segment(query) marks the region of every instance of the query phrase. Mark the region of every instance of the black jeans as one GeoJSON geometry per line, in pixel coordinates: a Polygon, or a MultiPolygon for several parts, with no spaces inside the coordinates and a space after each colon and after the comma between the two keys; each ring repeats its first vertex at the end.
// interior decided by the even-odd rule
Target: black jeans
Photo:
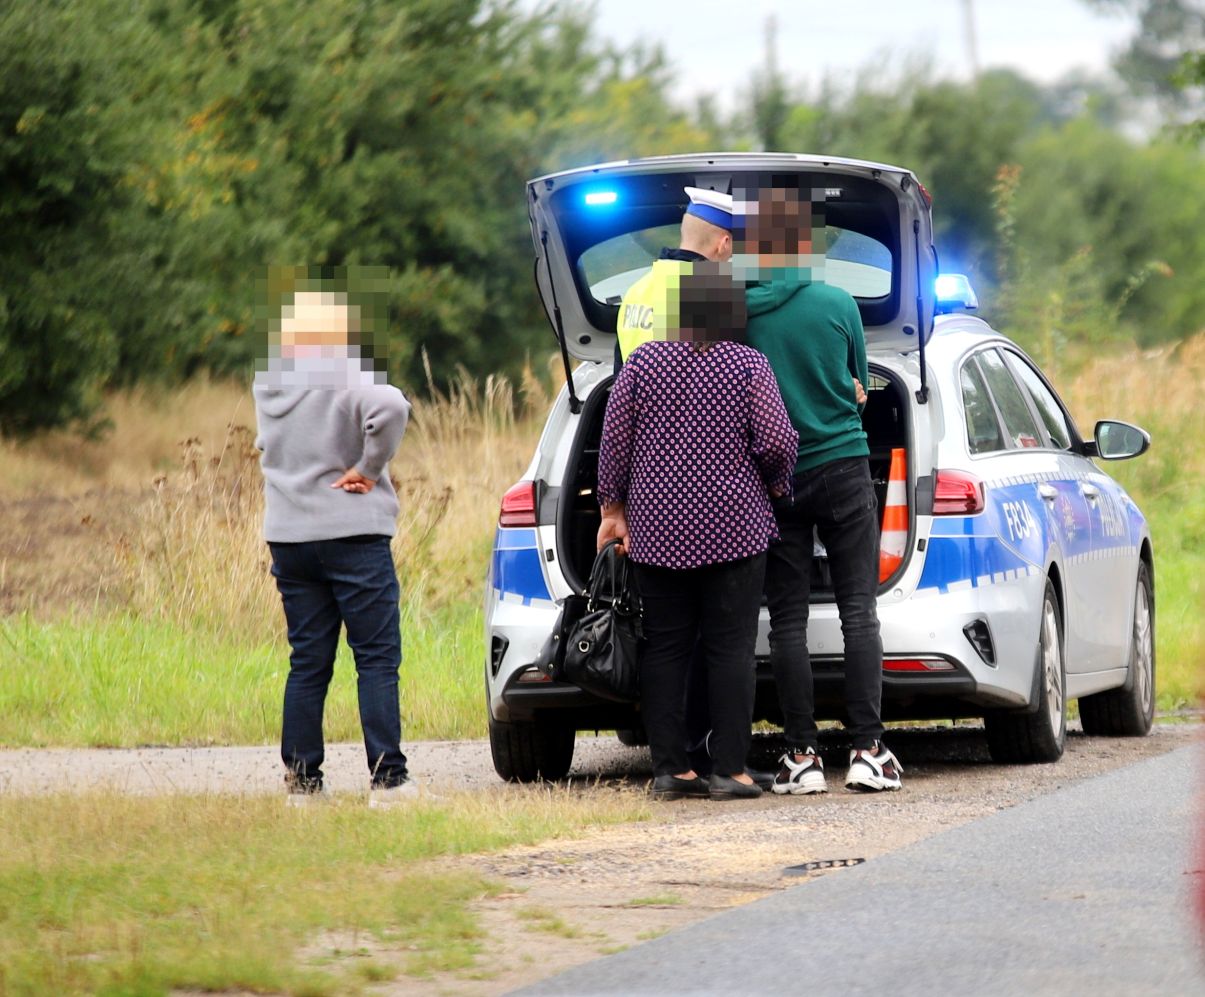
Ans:
{"type": "Polygon", "coordinates": [[[284,697],[281,751],[283,761],[295,779],[311,790],[321,787],[324,746],[322,726],[325,699],[333,671],[341,625],[346,625],[348,643],[355,656],[359,710],[369,767],[374,787],[394,786],[407,780],[407,761],[400,748],[401,731],[397,677],[401,659],[399,588],[387,536],[367,536],[300,543],[270,543],[272,571],[282,598],[292,652],[284,697]]]}
{"type": "Polygon", "coordinates": [[[698,641],[702,664],[706,671],[712,738],[713,771],[728,776],[743,772],[750,742],[754,686],[754,656],[761,594],[764,582],[766,559],[765,553],[736,561],[680,570],[635,563],[636,577],[642,599],[644,641],[641,647],[641,706],[656,775],[679,774],[688,770],[684,713],[686,679],[698,641]]]}
{"type": "Polygon", "coordinates": [[[867,458],[838,459],[794,476],[794,498],[776,504],[775,513],[781,540],[772,544],[767,554],[766,591],[770,617],[770,658],[784,718],[784,732],[790,747],[817,746],[812,670],[806,643],[813,550],[813,527],[826,548],[844,640],[844,686],[847,717],[855,748],[868,748],[881,737],[882,647],[876,609],[879,568],[877,506],[867,458]]]}

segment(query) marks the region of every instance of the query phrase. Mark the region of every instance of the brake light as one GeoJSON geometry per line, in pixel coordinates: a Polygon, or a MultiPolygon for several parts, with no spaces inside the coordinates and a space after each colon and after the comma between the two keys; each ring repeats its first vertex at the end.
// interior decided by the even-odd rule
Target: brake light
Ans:
{"type": "Polygon", "coordinates": [[[936,475],[933,500],[932,515],[967,515],[982,512],[985,507],[984,485],[978,478],[965,472],[949,470],[939,470],[936,475]]]}
{"type": "Polygon", "coordinates": [[[886,659],[883,663],[883,670],[891,672],[917,672],[954,671],[954,665],[942,659],[917,659],[886,659]]]}
{"type": "Polygon", "coordinates": [[[510,488],[503,497],[499,517],[499,525],[503,527],[533,527],[538,525],[536,512],[535,485],[534,481],[521,481],[510,488]]]}

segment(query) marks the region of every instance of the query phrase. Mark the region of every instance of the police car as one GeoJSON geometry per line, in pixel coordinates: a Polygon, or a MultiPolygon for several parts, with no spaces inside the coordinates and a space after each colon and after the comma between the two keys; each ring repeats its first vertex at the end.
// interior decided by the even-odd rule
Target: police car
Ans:
{"type": "MultiPolygon", "coordinates": [[[[715,154],[653,158],[607,164],[540,177],[527,185],[538,289],[559,342],[567,374],[526,473],[503,497],[485,592],[485,673],[492,754],[498,775],[509,780],[557,779],[569,772],[577,730],[617,730],[628,743],[641,737],[639,707],[601,701],[573,685],[549,679],[535,664],[565,598],[584,589],[595,552],[597,458],[613,362],[617,309],[624,291],[647,270],[663,245],[675,245],[688,186],[728,191],[736,178],[783,178],[824,194],[827,243],[824,278],[854,295],[864,322],[871,380],[864,417],[884,529],[878,608],[884,652],[883,719],[982,718],[992,757],[1001,762],[1053,762],[1063,754],[1069,701],[1076,698],[1085,734],[1142,735],[1150,730],[1154,704],[1154,561],[1148,522],[1128,494],[1100,468],[1103,462],[1139,456],[1150,444],[1145,431],[1120,421],[1101,421],[1085,439],[1047,378],[1023,351],[972,313],[978,304],[966,278],[940,274],[932,237],[930,195],[909,170],[882,164],[804,155],[715,154]]],[[[808,639],[815,675],[817,716],[841,719],[843,637],[821,548],[814,566],[808,639]]],[[[763,611],[758,641],[755,719],[781,720],[768,662],[767,619],[763,611]]]]}

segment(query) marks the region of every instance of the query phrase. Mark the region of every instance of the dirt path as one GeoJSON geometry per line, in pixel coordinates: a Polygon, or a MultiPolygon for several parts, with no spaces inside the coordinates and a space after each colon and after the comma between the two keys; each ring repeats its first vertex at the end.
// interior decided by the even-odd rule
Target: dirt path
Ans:
{"type": "MultiPolygon", "coordinates": [[[[578,839],[453,860],[507,886],[505,892],[475,904],[488,933],[474,972],[421,981],[400,976],[378,991],[390,995],[452,994],[470,997],[500,993],[803,881],[787,867],[816,862],[873,858],[965,822],[1078,781],[1187,744],[1202,731],[1197,724],[1163,724],[1145,739],[1090,739],[1073,733],[1062,763],[1018,768],[991,765],[980,730],[892,730],[889,740],[906,767],[904,792],[874,796],[847,794],[840,786],[848,746],[835,731],[822,744],[831,791],[824,797],[767,798],[749,803],[679,802],[655,805],[653,822],[596,831],[578,839]]],[[[112,751],[34,750],[0,751],[0,791],[27,793],[109,785],[124,792],[280,792],[280,774],[273,747],[112,751]]],[[[439,791],[495,791],[501,786],[492,770],[485,742],[426,742],[407,746],[415,775],[439,791]]],[[[647,753],[605,738],[580,738],[572,784],[582,793],[642,792],[649,775],[647,753]]],[[[331,747],[327,778],[335,791],[363,791],[366,787],[362,749],[352,744],[331,747]]],[[[773,739],[760,739],[756,747],[767,766],[779,747],[773,739]]],[[[333,937],[315,957],[328,957],[348,947],[333,937]]]]}

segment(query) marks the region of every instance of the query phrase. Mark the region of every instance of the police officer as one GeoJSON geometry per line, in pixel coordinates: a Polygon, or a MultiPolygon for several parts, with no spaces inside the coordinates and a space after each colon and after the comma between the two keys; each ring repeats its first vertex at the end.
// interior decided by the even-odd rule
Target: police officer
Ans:
{"type": "Polygon", "coordinates": [[[679,248],[664,248],[648,273],[629,288],[620,305],[617,321],[617,347],[616,370],[641,343],[666,338],[668,304],[675,299],[679,280],[691,263],[706,260],[721,262],[729,260],[732,254],[733,203],[731,194],[692,187],[684,187],[690,203],[682,219],[679,248]]]}

